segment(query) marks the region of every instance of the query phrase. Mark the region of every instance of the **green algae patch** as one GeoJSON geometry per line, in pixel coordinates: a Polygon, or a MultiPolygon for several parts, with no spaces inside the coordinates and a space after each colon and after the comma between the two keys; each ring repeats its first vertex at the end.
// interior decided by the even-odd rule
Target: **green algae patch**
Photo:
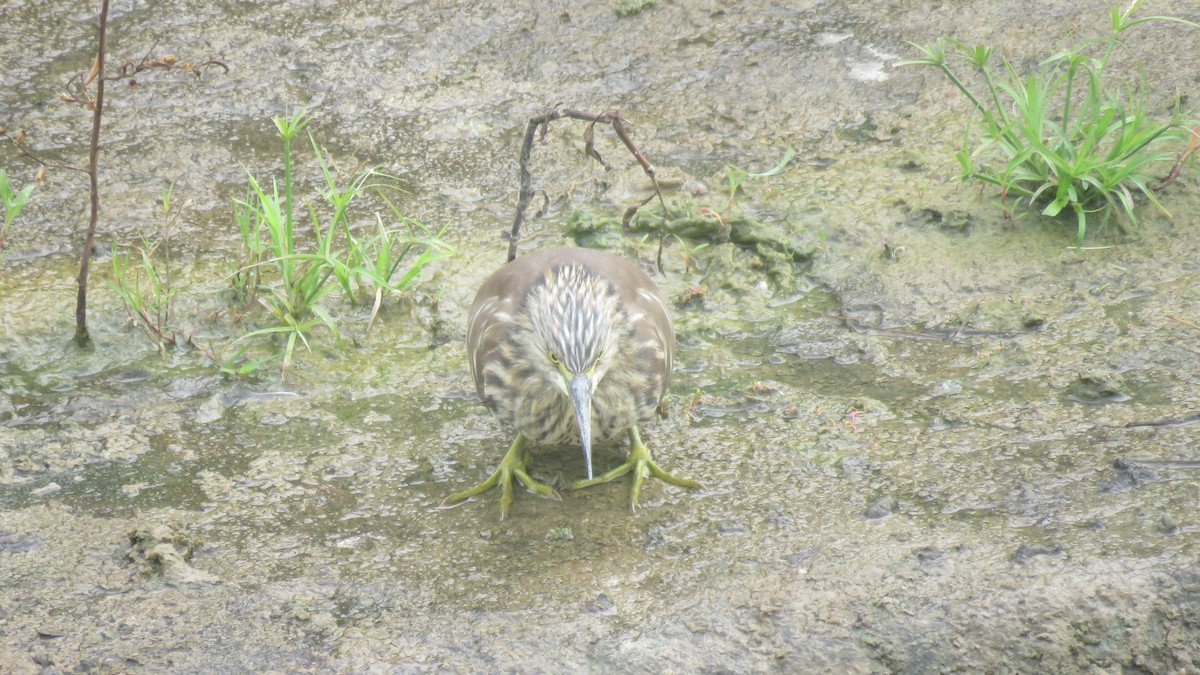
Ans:
{"type": "Polygon", "coordinates": [[[615,248],[627,236],[656,236],[660,234],[685,242],[694,250],[700,245],[707,245],[706,253],[726,243],[749,253],[756,259],[754,267],[775,284],[782,285],[793,276],[796,266],[809,262],[817,249],[817,238],[808,239],[799,235],[784,222],[768,223],[738,213],[725,219],[706,209],[699,208],[694,202],[668,200],[665,219],[662,207],[649,205],[639,210],[624,229],[621,217],[582,209],[574,210],[566,224],[566,234],[582,246],[597,248],[615,248]]]}

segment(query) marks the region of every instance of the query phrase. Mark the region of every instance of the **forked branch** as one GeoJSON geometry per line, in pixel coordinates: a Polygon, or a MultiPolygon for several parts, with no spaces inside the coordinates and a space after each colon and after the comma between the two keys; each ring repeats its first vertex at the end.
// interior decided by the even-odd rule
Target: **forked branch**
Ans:
{"type": "MultiPolygon", "coordinates": [[[[654,186],[654,194],[627,209],[622,220],[622,229],[628,232],[630,222],[639,209],[656,196],[663,208],[665,218],[666,210],[654,167],[635,144],[618,110],[613,109],[597,114],[563,107],[558,103],[545,112],[529,120],[521,150],[519,164],[520,193],[513,225],[509,237],[508,262],[515,259],[526,212],[533,195],[531,175],[528,166],[535,138],[539,137],[544,143],[551,122],[565,117],[588,122],[584,135],[584,152],[608,170],[613,168],[595,148],[594,137],[596,124],[609,124],[628,151],[632,154],[654,186]]],[[[661,270],[662,240],[660,236],[657,264],[661,270]]]]}

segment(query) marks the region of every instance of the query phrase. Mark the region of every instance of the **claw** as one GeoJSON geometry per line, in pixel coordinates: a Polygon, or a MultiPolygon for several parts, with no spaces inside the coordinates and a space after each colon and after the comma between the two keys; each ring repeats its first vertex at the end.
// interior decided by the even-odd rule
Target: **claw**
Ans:
{"type": "Polygon", "coordinates": [[[665,471],[653,460],[650,450],[641,440],[636,427],[630,429],[631,448],[625,463],[595,478],[577,481],[570,487],[573,490],[611,481],[632,471],[634,473],[632,486],[630,492],[630,511],[636,511],[642,486],[646,478],[651,476],[682,487],[695,488],[702,487],[699,482],[676,476],[665,471]]]}
{"type": "Polygon", "coordinates": [[[529,454],[525,448],[526,438],[519,434],[495,471],[485,480],[473,487],[447,496],[442,502],[443,506],[453,504],[485,492],[499,484],[501,488],[500,506],[501,510],[501,521],[506,518],[513,500],[513,481],[514,477],[527,488],[545,496],[561,500],[561,497],[556,490],[534,479],[527,473],[526,466],[529,454]]]}

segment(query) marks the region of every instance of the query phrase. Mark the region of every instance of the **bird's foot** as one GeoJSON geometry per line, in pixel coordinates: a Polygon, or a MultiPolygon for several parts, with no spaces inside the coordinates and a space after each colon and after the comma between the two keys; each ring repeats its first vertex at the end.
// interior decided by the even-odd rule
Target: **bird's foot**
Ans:
{"type": "Polygon", "coordinates": [[[485,492],[499,484],[501,488],[500,508],[502,521],[507,516],[513,499],[513,477],[517,479],[527,488],[545,496],[562,500],[556,490],[534,479],[528,474],[526,469],[529,453],[524,447],[526,438],[519,434],[494,472],[484,481],[469,489],[449,495],[442,502],[443,506],[453,504],[485,492]]]}
{"type": "Polygon", "coordinates": [[[676,476],[663,470],[653,459],[650,450],[641,440],[636,428],[630,431],[631,448],[625,463],[595,478],[577,481],[570,487],[573,490],[611,481],[627,473],[633,472],[633,483],[630,493],[630,510],[636,511],[642,485],[646,477],[652,476],[678,486],[693,488],[702,487],[699,482],[676,476]]]}

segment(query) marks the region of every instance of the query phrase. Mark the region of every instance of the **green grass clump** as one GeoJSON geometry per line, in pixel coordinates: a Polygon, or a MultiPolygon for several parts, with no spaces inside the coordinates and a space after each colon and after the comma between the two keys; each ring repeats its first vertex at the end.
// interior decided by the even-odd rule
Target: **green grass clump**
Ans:
{"type": "Polygon", "coordinates": [[[244,261],[231,277],[235,298],[251,311],[256,305],[266,310],[273,325],[251,331],[238,339],[242,348],[221,362],[224,371],[239,374],[250,373],[278,361],[286,374],[298,345],[308,346],[310,332],[324,326],[341,347],[344,342],[337,321],[321,301],[330,293],[340,292],[352,306],[373,297],[372,322],[386,293],[398,293],[412,288],[428,264],[453,252],[422,224],[403,215],[385,193],[396,190],[395,179],[373,167],[354,171],[344,181],[338,178],[311,133],[308,138],[326,184],[317,197],[307,202],[309,233],[299,230],[301,219],[294,205],[293,141],[310,121],[303,111],[290,118],[273,118],[283,143],[283,192],[274,180],[269,189],[248,170],[248,197],[235,202],[235,215],[243,245],[244,261]],[[388,229],[377,216],[375,233],[369,236],[356,231],[350,218],[351,205],[370,191],[375,194],[398,221],[398,227],[388,229]],[[246,356],[257,337],[270,337],[274,346],[265,357],[251,359],[246,356]]]}
{"type": "Polygon", "coordinates": [[[1131,17],[1143,0],[1134,0],[1125,11],[1109,6],[1110,32],[1108,38],[1055,54],[1041,62],[1038,72],[1022,77],[1007,59],[1000,58],[999,72],[993,69],[994,47],[968,45],[946,37],[918,48],[925,56],[900,64],[937,67],[969,99],[981,118],[982,138],[973,149],[969,133],[963,149],[956,154],[965,179],[977,179],[1000,187],[1002,199],[1014,194],[1049,217],[1072,212],[1077,224],[1076,246],[1082,246],[1090,214],[1097,214],[1106,223],[1115,212],[1136,225],[1135,195],[1140,194],[1166,214],[1154,193],[1155,171],[1190,156],[1195,136],[1177,110],[1167,121],[1154,119],[1146,112],[1144,92],[1125,92],[1109,83],[1105,76],[1112,56],[1124,31],[1150,21],[1167,21],[1200,28],[1196,23],[1169,16],[1131,17]],[[978,72],[983,84],[972,90],[950,65],[956,60],[978,72]],[[989,163],[985,159],[999,156],[999,161],[989,163]]]}
{"type": "MultiPolygon", "coordinates": [[[[243,376],[279,366],[285,378],[300,346],[308,347],[313,332],[324,327],[341,348],[345,345],[332,295],[351,308],[371,302],[368,334],[387,294],[401,294],[414,288],[429,264],[454,252],[420,223],[404,215],[388,195],[399,190],[396,179],[373,168],[357,168],[342,179],[310,133],[308,139],[325,183],[312,198],[296,200],[293,142],[310,121],[303,112],[289,118],[273,118],[283,143],[283,180],[265,183],[247,170],[247,196],[234,202],[235,217],[242,244],[241,258],[231,276],[233,306],[229,308],[235,326],[250,326],[220,350],[198,343],[177,327],[174,305],[178,289],[172,275],[171,232],[182,210],[172,202],[172,187],[165,188],[162,199],[164,223],[158,242],[142,236],[139,244],[114,245],[112,285],[128,313],[165,357],[170,349],[184,345],[198,349],[224,373],[243,376]],[[369,195],[373,224],[356,225],[351,216],[357,202],[369,195]],[[395,224],[385,226],[384,217],[395,224]]],[[[10,213],[8,192],[6,182],[0,181],[0,192],[10,213]]]]}
{"type": "Polygon", "coordinates": [[[0,250],[3,250],[9,229],[13,223],[18,217],[28,202],[34,190],[34,186],[30,185],[19,191],[13,191],[10,185],[8,175],[4,170],[0,169],[0,202],[3,202],[4,214],[3,226],[0,230],[0,250]]]}

